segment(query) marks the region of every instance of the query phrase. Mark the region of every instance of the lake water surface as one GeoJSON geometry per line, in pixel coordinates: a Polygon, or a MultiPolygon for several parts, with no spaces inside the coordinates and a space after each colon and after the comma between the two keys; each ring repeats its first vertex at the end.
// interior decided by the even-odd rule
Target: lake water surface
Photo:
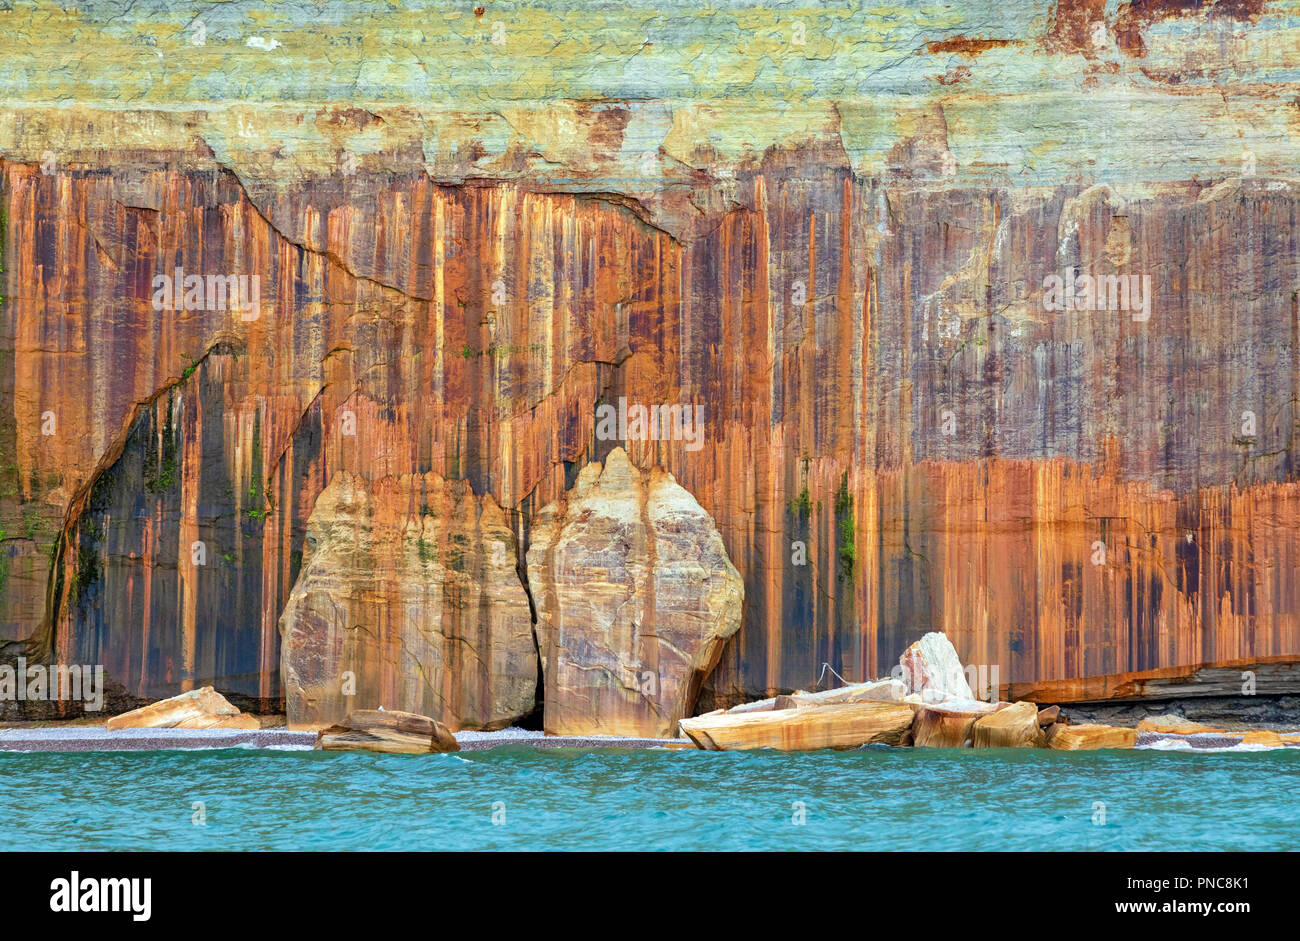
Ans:
{"type": "Polygon", "coordinates": [[[486,751],[424,756],[242,749],[186,751],[0,754],[0,848],[7,850],[966,850],[1291,850],[1300,837],[1296,795],[1300,790],[1300,749],[1204,754],[1143,750],[1065,753],[1042,750],[947,750],[872,748],[804,753],[618,749],[550,750],[513,746],[486,751]]]}

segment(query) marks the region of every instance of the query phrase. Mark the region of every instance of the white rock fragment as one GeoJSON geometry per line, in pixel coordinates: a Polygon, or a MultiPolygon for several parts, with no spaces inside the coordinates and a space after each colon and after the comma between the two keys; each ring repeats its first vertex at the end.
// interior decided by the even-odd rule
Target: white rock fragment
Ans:
{"type": "Polygon", "coordinates": [[[976,699],[966,679],[962,665],[953,646],[943,633],[930,632],[906,649],[900,658],[901,678],[906,685],[909,696],[917,695],[923,703],[933,703],[955,700],[971,701],[976,699]]]}
{"type": "Polygon", "coordinates": [[[796,706],[826,705],[870,701],[902,701],[907,691],[904,682],[892,678],[881,680],[850,684],[834,689],[811,693],[799,692],[790,697],[796,706]]]}

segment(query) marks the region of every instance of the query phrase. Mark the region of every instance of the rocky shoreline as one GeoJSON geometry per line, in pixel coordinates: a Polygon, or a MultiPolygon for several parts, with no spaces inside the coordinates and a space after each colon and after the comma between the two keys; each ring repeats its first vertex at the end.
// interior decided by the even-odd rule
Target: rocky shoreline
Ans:
{"type": "MultiPolygon", "coordinates": [[[[930,632],[908,647],[889,678],[816,693],[799,692],[709,712],[681,722],[681,729],[700,749],[725,751],[769,748],[786,751],[852,748],[873,745],[951,748],[1027,747],[1066,750],[1125,749],[1174,743],[1190,748],[1282,748],[1300,745],[1300,733],[1256,726],[1233,728],[1201,724],[1178,714],[1152,713],[1153,702],[1141,707],[1143,717],[1134,725],[1077,722],[1058,704],[1043,708],[1033,701],[981,701],[972,690],[954,647],[942,633],[930,632]]],[[[987,689],[990,700],[998,690],[987,689]]]]}
{"type": "MultiPolygon", "coordinates": [[[[1245,723],[1235,718],[1213,724],[1198,722],[1184,714],[1208,702],[1132,703],[1125,717],[1137,722],[1104,724],[1092,721],[1086,704],[1041,705],[1031,701],[981,701],[973,692],[954,648],[944,635],[933,631],[907,648],[890,678],[815,692],[798,691],[682,719],[677,727],[685,738],[649,735],[562,735],[513,727],[494,731],[452,730],[435,718],[398,710],[354,710],[334,724],[291,728],[285,717],[246,715],[211,687],[200,688],[105,719],[104,724],[22,724],[0,729],[0,751],[70,752],[179,749],[266,748],[418,754],[485,750],[509,746],[540,748],[659,748],[722,751],[764,749],[783,751],[840,750],[871,746],[959,748],[1033,748],[1063,751],[1132,748],[1189,751],[1251,751],[1300,747],[1300,723],[1245,723]]],[[[1111,704],[1110,714],[1119,715],[1118,704],[1111,704]]]]}
{"type": "MultiPolygon", "coordinates": [[[[108,729],[102,726],[80,725],[68,727],[22,727],[0,728],[0,752],[65,752],[181,750],[212,750],[236,747],[265,749],[314,750],[319,732],[271,728],[256,730],[194,729],[108,729]]],[[[454,733],[461,751],[484,751],[497,748],[522,746],[544,749],[575,748],[586,749],[609,748],[638,749],[661,748],[695,748],[687,739],[664,739],[606,736],[550,736],[538,731],[509,728],[488,732],[469,731],[454,733]]]]}
{"type": "MultiPolygon", "coordinates": [[[[205,730],[137,729],[111,731],[99,726],[80,725],[68,727],[13,727],[0,729],[0,752],[38,752],[57,753],[174,750],[214,750],[232,748],[314,750],[318,732],[282,729],[251,730],[205,730]]],[[[541,749],[649,749],[700,750],[686,738],[663,739],[604,736],[551,736],[537,731],[512,728],[488,732],[455,732],[460,751],[476,752],[508,747],[525,747],[541,749]]],[[[1145,733],[1137,734],[1134,750],[1207,751],[1236,751],[1247,752],[1300,747],[1300,741],[1284,741],[1279,745],[1243,743],[1244,735],[1145,733]]]]}

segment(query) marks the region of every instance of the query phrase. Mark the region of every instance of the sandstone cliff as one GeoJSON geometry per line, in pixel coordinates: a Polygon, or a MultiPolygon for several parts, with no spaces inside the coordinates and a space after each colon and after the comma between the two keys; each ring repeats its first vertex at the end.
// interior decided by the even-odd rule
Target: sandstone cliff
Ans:
{"type": "MultiPolygon", "coordinates": [[[[470,7],[391,5],[373,21],[333,2],[260,19],[246,0],[219,5],[200,44],[188,13],[88,1],[72,10],[39,0],[0,12],[13,51],[0,66],[0,640],[60,662],[99,663],[135,697],[156,697],[213,684],[241,707],[281,707],[280,621],[306,562],[309,521],[330,481],[442,477],[499,506],[521,554],[533,549],[532,519],[619,444],[640,472],[661,466],[701,505],[745,585],[742,621],[700,693],[705,708],[813,686],[826,662],[848,681],[877,678],[925,631],[945,631],[965,663],[999,668],[1001,682],[1088,688],[1087,678],[1300,656],[1300,349],[1296,84],[1290,62],[1300,31],[1284,4],[1017,3],[968,10],[913,3],[800,11],[729,7],[704,18],[687,2],[593,10],[560,1],[478,18],[470,7]],[[597,407],[616,400],[704,406],[704,443],[597,438],[597,407]],[[1148,311],[1044,308],[1044,279],[1070,273],[1151,278],[1148,311]],[[155,307],[155,278],[174,273],[259,277],[259,307],[155,307]]],[[[392,555],[384,601],[401,608],[402,567],[392,555]]]]}

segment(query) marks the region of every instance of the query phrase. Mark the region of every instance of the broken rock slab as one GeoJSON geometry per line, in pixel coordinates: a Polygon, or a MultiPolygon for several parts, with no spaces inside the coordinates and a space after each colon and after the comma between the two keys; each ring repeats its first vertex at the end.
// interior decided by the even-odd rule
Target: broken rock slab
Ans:
{"type": "Polygon", "coordinates": [[[973,726],[980,717],[992,714],[999,709],[999,704],[991,704],[970,700],[954,700],[938,705],[920,704],[915,706],[916,715],[912,728],[912,744],[917,747],[932,747],[947,748],[964,747],[970,743],[973,726]]]}
{"type": "Polygon", "coordinates": [[[896,678],[862,683],[851,684],[835,689],[812,693],[800,691],[788,697],[794,707],[801,707],[871,701],[888,701],[901,702],[906,694],[906,685],[896,678]]]}
{"type": "Polygon", "coordinates": [[[980,717],[974,722],[971,733],[972,746],[978,748],[1025,747],[1045,747],[1046,736],[1039,724],[1039,713],[1036,705],[1028,702],[1018,702],[994,712],[980,717]]]}
{"type": "Polygon", "coordinates": [[[909,704],[888,702],[858,702],[736,714],[722,713],[681,720],[681,731],[702,749],[723,751],[768,748],[784,751],[801,751],[825,748],[844,749],[879,743],[894,745],[904,744],[913,724],[913,709],[909,704]]]}
{"type": "Polygon", "coordinates": [[[596,734],[665,738],[674,736],[679,720],[689,715],[702,681],[719,661],[725,641],[739,630],[745,584],[731,562],[712,518],[668,472],[656,467],[644,472],[631,464],[624,450],[618,447],[601,463],[587,464],[563,500],[545,507],[534,516],[527,565],[544,679],[544,728],[549,734],[582,736],[596,734]]]}
{"type": "Polygon", "coordinates": [[[243,714],[211,686],[207,685],[108,719],[105,724],[108,730],[136,728],[222,729],[258,729],[262,725],[256,716],[243,714]]]}
{"type": "Polygon", "coordinates": [[[398,711],[376,710],[358,710],[350,714],[340,723],[321,730],[318,734],[316,746],[320,750],[369,751],[388,753],[421,754],[459,751],[459,744],[450,731],[441,723],[427,716],[398,711]]]}
{"type": "Polygon", "coordinates": [[[930,632],[908,647],[900,658],[901,677],[909,695],[918,696],[922,702],[935,703],[950,700],[974,700],[975,696],[967,681],[963,667],[954,647],[942,632],[930,632]]]}
{"type": "Polygon", "coordinates": [[[759,711],[769,711],[775,709],[777,700],[785,697],[771,697],[764,699],[740,704],[728,709],[724,709],[714,710],[717,712],[724,712],[732,714],[740,714],[759,711]]]}

